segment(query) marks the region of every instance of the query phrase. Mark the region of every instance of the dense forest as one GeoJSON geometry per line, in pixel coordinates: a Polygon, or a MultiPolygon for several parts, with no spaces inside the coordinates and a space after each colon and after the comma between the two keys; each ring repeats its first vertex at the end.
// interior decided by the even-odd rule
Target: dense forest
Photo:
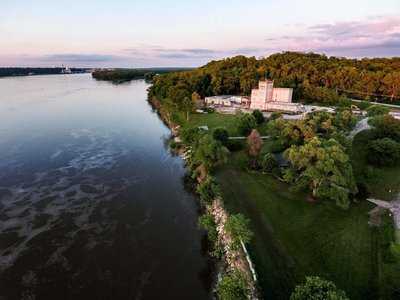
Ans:
{"type": "Polygon", "coordinates": [[[294,87],[294,97],[296,101],[311,102],[318,102],[333,105],[346,97],[365,100],[392,103],[400,103],[400,57],[392,58],[375,58],[353,59],[333,57],[311,53],[285,52],[275,54],[263,59],[252,57],[239,56],[218,61],[213,61],[202,67],[189,72],[175,73],[157,77],[149,94],[159,99],[171,98],[178,102],[196,92],[202,97],[211,95],[230,94],[249,95],[260,79],[268,78],[274,80],[277,87],[294,87]]]}
{"type": "Polygon", "coordinates": [[[137,79],[144,79],[148,81],[152,80],[155,75],[164,74],[173,72],[187,71],[191,69],[185,68],[141,68],[139,69],[103,69],[95,70],[92,74],[93,78],[100,80],[118,82],[123,82],[132,80],[137,79]]]}
{"type": "MultiPolygon", "coordinates": [[[[54,68],[29,68],[11,67],[9,68],[0,68],[0,77],[18,76],[39,75],[49,75],[62,74],[65,69],[60,67],[54,68]]],[[[87,69],[81,68],[72,68],[70,69],[72,73],[83,73],[87,72],[87,69]]]]}

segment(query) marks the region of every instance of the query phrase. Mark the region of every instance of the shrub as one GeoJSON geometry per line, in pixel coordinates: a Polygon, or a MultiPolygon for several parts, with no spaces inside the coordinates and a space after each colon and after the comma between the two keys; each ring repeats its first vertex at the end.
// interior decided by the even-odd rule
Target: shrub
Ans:
{"type": "Polygon", "coordinates": [[[369,117],[372,117],[380,115],[384,115],[389,113],[390,109],[384,106],[380,105],[373,105],[367,108],[367,113],[369,117]]]}
{"type": "Polygon", "coordinates": [[[262,124],[265,120],[263,113],[259,110],[257,110],[257,109],[253,111],[252,114],[254,117],[257,123],[258,124],[262,124]]]}
{"type": "Polygon", "coordinates": [[[217,128],[215,128],[213,132],[213,138],[218,141],[219,141],[224,145],[226,146],[228,142],[229,136],[228,132],[225,128],[219,127],[217,128]]]}
{"type": "Polygon", "coordinates": [[[222,278],[217,287],[217,292],[219,299],[224,300],[240,300],[247,299],[249,291],[247,285],[246,281],[243,275],[239,271],[235,271],[229,274],[225,274],[222,278]]]}
{"type": "Polygon", "coordinates": [[[214,178],[211,176],[207,176],[205,180],[198,185],[196,190],[197,192],[200,196],[201,201],[207,204],[210,204],[214,199],[220,195],[220,190],[218,185],[214,178]]]}
{"type": "Polygon", "coordinates": [[[201,131],[196,127],[185,127],[187,128],[183,128],[180,132],[180,135],[183,142],[187,144],[191,144],[198,140],[201,134],[201,131]]]}
{"type": "Polygon", "coordinates": [[[243,135],[246,136],[247,136],[250,134],[251,130],[257,127],[257,123],[255,118],[253,115],[245,113],[246,114],[243,114],[239,115],[238,126],[238,132],[243,135]]]}
{"type": "Polygon", "coordinates": [[[212,215],[208,213],[207,214],[200,216],[198,222],[200,227],[205,230],[207,231],[207,236],[212,245],[212,250],[211,255],[215,257],[220,257],[221,253],[222,250],[218,241],[218,236],[217,227],[214,219],[212,215]]]}
{"type": "Polygon", "coordinates": [[[263,171],[271,173],[274,169],[278,168],[278,163],[276,159],[273,154],[269,153],[266,153],[262,158],[260,164],[263,171]]]}
{"type": "Polygon", "coordinates": [[[381,166],[387,166],[394,165],[400,162],[400,144],[393,140],[389,138],[384,138],[382,139],[378,139],[370,142],[368,146],[368,152],[367,157],[369,162],[374,165],[381,166]]]}
{"type": "Polygon", "coordinates": [[[320,278],[320,277],[315,276],[313,277],[306,277],[306,282],[303,284],[296,287],[293,293],[290,298],[290,300],[349,300],[343,290],[338,289],[334,283],[320,278]]]}
{"type": "Polygon", "coordinates": [[[253,233],[249,228],[249,225],[250,221],[244,215],[240,214],[234,214],[229,217],[226,223],[226,227],[227,233],[228,231],[231,236],[233,241],[232,248],[235,249],[239,249],[241,244],[241,241],[245,244],[249,242],[252,239],[253,233]]]}

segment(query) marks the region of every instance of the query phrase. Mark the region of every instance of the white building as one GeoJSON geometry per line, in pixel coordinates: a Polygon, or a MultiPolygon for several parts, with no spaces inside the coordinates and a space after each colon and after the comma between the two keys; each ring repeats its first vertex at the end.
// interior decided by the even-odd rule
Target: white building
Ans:
{"type": "Polygon", "coordinates": [[[251,94],[251,98],[250,109],[257,109],[265,111],[279,111],[295,113],[303,112],[304,110],[303,106],[300,104],[292,102],[293,90],[292,88],[274,88],[274,82],[270,80],[260,81],[258,89],[253,89],[251,94]]]}
{"type": "Polygon", "coordinates": [[[220,95],[222,96],[216,96],[206,97],[205,100],[205,104],[207,105],[211,105],[226,106],[241,105],[244,101],[244,100],[242,96],[224,95],[220,95]]]}

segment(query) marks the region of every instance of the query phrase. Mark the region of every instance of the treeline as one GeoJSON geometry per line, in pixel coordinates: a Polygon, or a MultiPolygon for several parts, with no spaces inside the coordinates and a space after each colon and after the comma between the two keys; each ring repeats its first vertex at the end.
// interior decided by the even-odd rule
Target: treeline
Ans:
{"type": "Polygon", "coordinates": [[[351,59],[332,57],[311,53],[286,52],[274,54],[264,59],[258,59],[251,57],[239,56],[218,61],[213,61],[202,67],[189,72],[173,73],[157,77],[149,94],[160,99],[171,98],[178,102],[196,92],[203,97],[212,95],[231,94],[250,95],[251,89],[257,87],[258,81],[265,78],[274,79],[276,87],[290,87],[294,89],[294,99],[306,102],[318,102],[331,105],[336,104],[346,97],[353,97],[359,99],[387,102],[400,102],[400,57],[394,58],[351,59]]]}
{"type": "MultiPolygon", "coordinates": [[[[52,68],[32,68],[8,67],[6,68],[0,68],[0,77],[18,76],[39,75],[48,75],[63,74],[65,69],[60,67],[52,68]]],[[[70,69],[72,73],[84,73],[88,71],[88,69],[82,68],[72,68],[70,69]]]]}
{"type": "Polygon", "coordinates": [[[168,73],[173,72],[188,71],[188,68],[143,68],[139,69],[100,69],[96,70],[92,73],[92,77],[98,80],[110,81],[117,82],[122,82],[129,81],[137,79],[144,79],[147,81],[151,81],[154,77],[154,76],[168,73]]]}

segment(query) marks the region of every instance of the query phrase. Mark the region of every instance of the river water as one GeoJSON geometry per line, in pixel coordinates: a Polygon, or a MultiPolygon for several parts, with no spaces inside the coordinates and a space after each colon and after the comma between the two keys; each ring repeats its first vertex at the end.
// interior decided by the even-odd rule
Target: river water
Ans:
{"type": "Polygon", "coordinates": [[[89,74],[71,75],[0,78],[0,299],[210,299],[210,264],[203,245],[204,234],[197,229],[198,208],[194,196],[185,190],[183,178],[185,171],[182,159],[171,155],[165,145],[169,131],[146,101],[148,85],[142,80],[120,85],[94,81],[89,74]]]}

